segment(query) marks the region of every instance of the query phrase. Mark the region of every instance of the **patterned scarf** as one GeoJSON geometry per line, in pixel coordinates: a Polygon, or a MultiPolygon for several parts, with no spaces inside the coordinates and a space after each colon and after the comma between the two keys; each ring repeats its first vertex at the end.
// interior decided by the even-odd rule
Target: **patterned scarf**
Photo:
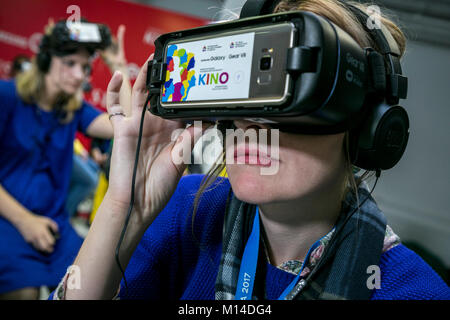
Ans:
{"type": "MultiPolygon", "coordinates": [[[[349,191],[343,204],[340,215],[331,238],[328,242],[319,261],[313,264],[312,270],[302,279],[297,284],[286,297],[286,300],[325,299],[370,299],[371,291],[367,285],[368,276],[367,268],[372,265],[378,265],[382,251],[386,227],[386,219],[366,189],[360,188],[358,192],[359,199],[363,201],[367,199],[360,208],[346,222],[346,217],[357,208],[357,202],[355,196],[349,191]]],[[[222,254],[215,286],[215,300],[234,300],[241,262],[241,258],[248,238],[251,232],[256,207],[231,196],[225,214],[223,235],[222,254]]],[[[266,271],[264,267],[267,262],[263,241],[261,239],[253,299],[266,299],[264,280],[266,271]]]]}

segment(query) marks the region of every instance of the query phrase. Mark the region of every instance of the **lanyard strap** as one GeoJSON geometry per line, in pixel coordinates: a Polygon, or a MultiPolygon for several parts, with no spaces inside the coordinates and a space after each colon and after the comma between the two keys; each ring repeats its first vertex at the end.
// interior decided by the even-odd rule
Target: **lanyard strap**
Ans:
{"type": "Polygon", "coordinates": [[[285,300],[287,295],[291,292],[299,281],[302,273],[307,261],[309,260],[310,255],[315,248],[320,244],[320,240],[318,240],[312,245],[308,251],[306,256],[302,264],[302,266],[300,270],[295,278],[286,288],[283,292],[278,299],[279,300],[285,300]]]}
{"type": "MultiPolygon", "coordinates": [[[[235,300],[251,300],[256,272],[258,258],[260,234],[259,208],[257,207],[252,229],[250,236],[246,244],[243,255],[240,268],[235,297],[235,300]]],[[[311,253],[320,243],[322,237],[311,246],[304,260],[300,271],[295,278],[286,288],[277,300],[285,300],[286,297],[300,280],[300,276],[311,253]]]]}
{"type": "Polygon", "coordinates": [[[254,281],[256,273],[256,266],[257,266],[260,237],[259,214],[259,210],[257,206],[252,231],[245,247],[242,259],[241,264],[235,297],[236,300],[252,300],[252,294],[254,285],[254,281]]]}

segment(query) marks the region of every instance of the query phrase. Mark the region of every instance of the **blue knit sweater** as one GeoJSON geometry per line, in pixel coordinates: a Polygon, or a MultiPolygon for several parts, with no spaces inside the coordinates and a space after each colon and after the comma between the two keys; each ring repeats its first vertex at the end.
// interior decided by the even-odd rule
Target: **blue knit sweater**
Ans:
{"type": "MultiPolygon", "coordinates": [[[[149,228],[138,246],[126,270],[127,289],[122,281],[120,299],[180,299],[199,300],[214,299],[214,287],[221,255],[223,219],[230,185],[227,179],[223,179],[202,197],[195,218],[192,219],[192,204],[203,176],[191,175],[182,178],[173,196],[166,207],[149,228]]],[[[450,289],[440,277],[416,254],[401,244],[384,253],[379,264],[381,272],[381,288],[374,290],[371,299],[450,299],[450,289]]],[[[294,276],[267,263],[266,290],[268,299],[276,299],[294,278],[294,276]]]]}

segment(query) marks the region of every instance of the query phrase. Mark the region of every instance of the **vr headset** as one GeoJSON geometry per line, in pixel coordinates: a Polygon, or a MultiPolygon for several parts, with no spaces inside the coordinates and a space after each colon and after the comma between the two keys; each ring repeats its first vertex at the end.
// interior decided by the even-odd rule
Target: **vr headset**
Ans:
{"type": "Polygon", "coordinates": [[[111,34],[109,29],[106,25],[90,23],[84,21],[80,22],[68,23],[64,20],[56,23],[52,30],[51,34],[44,35],[41,41],[39,52],[36,56],[38,68],[45,73],[49,70],[51,58],[51,56],[63,56],[75,53],[75,52],[81,48],[85,48],[89,53],[89,55],[93,55],[96,50],[102,50],[111,45],[111,34]]]}
{"type": "Polygon", "coordinates": [[[304,134],[332,134],[349,131],[351,163],[365,170],[385,170],[393,167],[403,155],[409,137],[409,121],[407,113],[398,103],[407,96],[407,78],[403,76],[399,59],[400,51],[390,32],[383,26],[371,30],[367,28],[368,15],[355,6],[342,2],[356,17],[371,37],[378,49],[362,48],[345,31],[326,19],[310,12],[301,11],[271,14],[278,1],[248,0],[241,11],[240,19],[161,35],[155,42],[154,60],[149,64],[147,83],[150,102],[150,112],[162,118],[187,121],[198,120],[217,121],[228,126],[236,118],[267,124],[281,131],[304,134]]]}

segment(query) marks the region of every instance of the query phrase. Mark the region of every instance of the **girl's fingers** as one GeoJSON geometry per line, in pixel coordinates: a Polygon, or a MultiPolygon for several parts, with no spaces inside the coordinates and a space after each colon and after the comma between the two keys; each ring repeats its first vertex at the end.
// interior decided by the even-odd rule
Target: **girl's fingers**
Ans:
{"type": "Polygon", "coordinates": [[[45,239],[46,247],[53,247],[55,243],[55,239],[51,233],[49,232],[45,235],[45,239]]]}
{"type": "Polygon", "coordinates": [[[125,27],[124,25],[120,25],[117,32],[117,39],[119,47],[119,50],[123,50],[124,48],[124,39],[125,27]]]}
{"type": "Polygon", "coordinates": [[[152,53],[149,58],[140,70],[133,87],[132,94],[132,114],[141,114],[141,111],[144,106],[146,99],[148,94],[146,84],[148,63],[153,63],[150,61],[154,58],[152,53]]]}
{"type": "MultiPolygon", "coordinates": [[[[40,250],[46,253],[50,253],[52,250],[52,246],[49,238],[46,237],[48,236],[40,236],[36,241],[36,247],[40,250]]],[[[50,237],[49,235],[48,237],[50,237]]]]}
{"type": "Polygon", "coordinates": [[[54,221],[50,219],[48,221],[48,225],[49,227],[55,234],[59,232],[58,224],[54,221]]]}
{"type": "Polygon", "coordinates": [[[106,99],[107,111],[109,115],[111,122],[114,128],[115,123],[125,116],[124,111],[120,103],[120,89],[122,84],[123,78],[122,74],[117,70],[113,75],[108,85],[106,99]]]}
{"type": "Polygon", "coordinates": [[[115,71],[108,85],[107,90],[106,103],[108,111],[109,113],[109,108],[117,104],[120,104],[120,89],[122,84],[123,78],[123,77],[120,71],[115,71]]]}

